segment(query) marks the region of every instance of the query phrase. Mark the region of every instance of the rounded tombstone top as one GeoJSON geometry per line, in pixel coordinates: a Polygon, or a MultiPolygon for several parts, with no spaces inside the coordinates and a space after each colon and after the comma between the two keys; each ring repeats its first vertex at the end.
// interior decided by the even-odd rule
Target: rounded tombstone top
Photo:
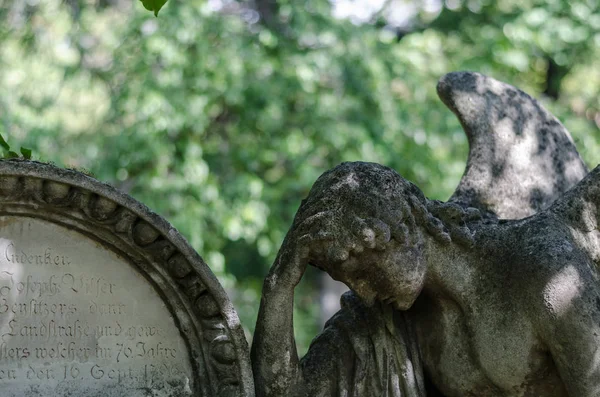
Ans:
{"type": "Polygon", "coordinates": [[[138,201],[112,187],[79,172],[32,161],[4,160],[0,162],[0,386],[4,396],[56,396],[79,395],[102,396],[201,396],[254,396],[254,389],[247,344],[239,319],[228,297],[211,270],[174,227],[138,201]]]}

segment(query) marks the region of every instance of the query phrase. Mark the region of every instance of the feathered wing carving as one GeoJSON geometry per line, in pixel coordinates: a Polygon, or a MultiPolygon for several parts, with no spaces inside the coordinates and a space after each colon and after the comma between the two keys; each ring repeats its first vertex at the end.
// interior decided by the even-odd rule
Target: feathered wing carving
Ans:
{"type": "Polygon", "coordinates": [[[571,228],[574,239],[576,243],[583,251],[587,253],[600,269],[600,165],[593,170],[581,181],[560,198],[550,207],[548,211],[556,216],[571,228]]]}
{"type": "Polygon", "coordinates": [[[437,88],[439,97],[458,117],[467,135],[470,147],[467,165],[462,178],[450,201],[492,212],[503,219],[520,219],[531,215],[547,207],[588,173],[588,169],[578,153],[570,135],[564,126],[536,100],[514,87],[478,73],[468,72],[456,72],[445,75],[439,82],[437,88]]]}

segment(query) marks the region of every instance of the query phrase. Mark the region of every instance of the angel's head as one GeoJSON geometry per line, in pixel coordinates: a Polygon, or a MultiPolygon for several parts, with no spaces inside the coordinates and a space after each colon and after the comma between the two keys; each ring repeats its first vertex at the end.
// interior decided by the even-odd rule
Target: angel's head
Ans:
{"type": "Polygon", "coordinates": [[[296,224],[324,213],[322,217],[325,221],[315,223],[313,231],[331,238],[322,240],[327,246],[320,251],[325,253],[310,262],[326,271],[334,278],[345,283],[367,302],[378,300],[390,303],[400,310],[409,308],[423,288],[427,268],[424,248],[429,238],[446,245],[452,240],[451,235],[467,239],[468,229],[460,225],[461,221],[448,225],[439,216],[455,212],[458,217],[466,213],[457,206],[428,200],[418,188],[390,168],[372,163],[356,162],[342,164],[322,175],[315,183],[308,197],[303,203],[296,217],[296,224]]]}

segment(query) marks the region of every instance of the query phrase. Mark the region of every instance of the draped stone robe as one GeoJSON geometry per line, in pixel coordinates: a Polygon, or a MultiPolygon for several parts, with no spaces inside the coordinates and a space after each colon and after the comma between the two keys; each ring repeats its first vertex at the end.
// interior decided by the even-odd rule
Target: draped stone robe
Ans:
{"type": "Polygon", "coordinates": [[[393,397],[422,397],[426,396],[422,366],[416,337],[407,314],[393,309],[391,306],[378,302],[371,307],[367,307],[356,294],[350,291],[344,294],[341,299],[341,310],[327,322],[323,331],[312,342],[309,351],[301,361],[303,388],[295,391],[295,396],[336,397],[359,397],[370,396],[393,397]]]}

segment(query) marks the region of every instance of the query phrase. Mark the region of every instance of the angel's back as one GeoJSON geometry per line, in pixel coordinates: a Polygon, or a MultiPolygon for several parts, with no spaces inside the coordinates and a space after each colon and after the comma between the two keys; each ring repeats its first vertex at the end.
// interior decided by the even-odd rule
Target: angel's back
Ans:
{"type": "Polygon", "coordinates": [[[485,397],[508,396],[597,396],[600,389],[600,289],[597,270],[587,244],[565,221],[550,209],[524,220],[503,222],[493,226],[482,226],[475,247],[465,260],[455,259],[462,267],[465,279],[459,282],[460,293],[422,294],[413,308],[426,372],[445,396],[478,396],[485,397]]]}

